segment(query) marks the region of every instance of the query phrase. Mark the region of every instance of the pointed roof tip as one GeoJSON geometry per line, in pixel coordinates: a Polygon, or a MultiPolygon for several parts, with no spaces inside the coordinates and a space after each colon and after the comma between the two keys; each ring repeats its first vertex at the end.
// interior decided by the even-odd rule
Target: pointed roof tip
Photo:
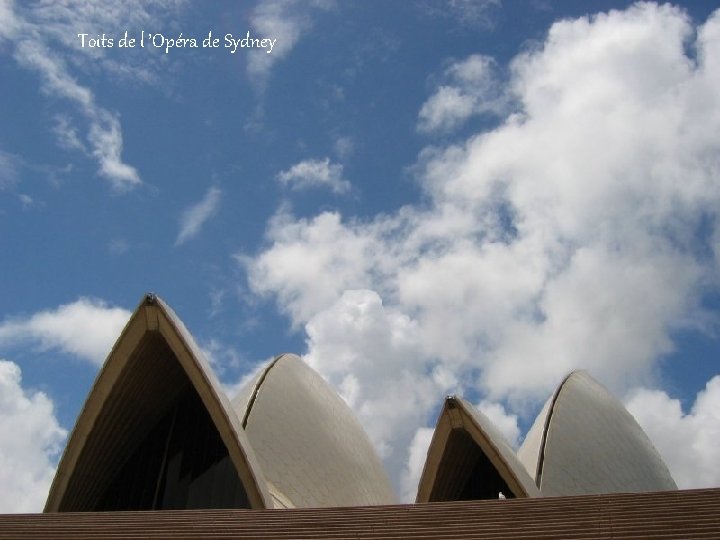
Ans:
{"type": "Polygon", "coordinates": [[[158,335],[172,353],[180,370],[195,389],[211,417],[235,465],[253,508],[272,508],[272,501],[256,457],[237,418],[202,352],[181,320],[169,306],[155,293],[149,292],[144,295],[117,340],[99,372],[73,429],[57,468],[44,511],[58,511],[77,467],[83,468],[83,453],[89,444],[96,445],[100,442],[95,432],[100,418],[109,414],[105,412],[120,396],[119,386],[131,381],[125,369],[149,335],[158,335]]]}
{"type": "MultiPolygon", "coordinates": [[[[504,436],[487,416],[462,397],[453,394],[446,396],[443,408],[437,421],[418,486],[416,502],[432,502],[460,500],[469,496],[473,498],[485,498],[489,493],[468,495],[464,492],[468,489],[469,481],[479,463],[483,463],[492,469],[493,481],[504,486],[514,497],[541,497],[540,492],[504,436]]],[[[475,485],[481,485],[476,481],[471,481],[475,485]]],[[[492,498],[496,498],[498,493],[494,493],[492,498]]]]}
{"type": "Polygon", "coordinates": [[[556,399],[566,384],[572,379],[574,379],[580,376],[586,376],[593,380],[593,381],[597,382],[595,378],[585,369],[581,368],[576,368],[566,373],[563,377],[560,382],[556,387],[550,398],[556,399]]]}
{"type": "Polygon", "coordinates": [[[576,368],[567,373],[563,379],[560,385],[569,379],[574,378],[578,376],[586,376],[596,380],[590,373],[588,369],[582,368],[576,368]]]}

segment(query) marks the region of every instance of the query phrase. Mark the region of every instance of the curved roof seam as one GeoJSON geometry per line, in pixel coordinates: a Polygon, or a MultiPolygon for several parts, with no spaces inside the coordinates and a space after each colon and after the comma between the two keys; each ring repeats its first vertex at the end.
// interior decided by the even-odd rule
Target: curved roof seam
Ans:
{"type": "Polygon", "coordinates": [[[552,397],[552,399],[545,421],[541,440],[536,470],[535,481],[536,486],[540,489],[541,488],[543,468],[545,459],[545,451],[547,436],[549,429],[556,404],[559,397],[564,386],[572,376],[572,375],[581,370],[573,370],[563,378],[552,397]]]}
{"type": "Polygon", "coordinates": [[[249,416],[256,400],[259,390],[269,373],[269,372],[286,353],[278,354],[263,371],[258,381],[248,402],[242,421],[241,425],[243,429],[247,429],[247,424],[249,420],[249,416]]]}

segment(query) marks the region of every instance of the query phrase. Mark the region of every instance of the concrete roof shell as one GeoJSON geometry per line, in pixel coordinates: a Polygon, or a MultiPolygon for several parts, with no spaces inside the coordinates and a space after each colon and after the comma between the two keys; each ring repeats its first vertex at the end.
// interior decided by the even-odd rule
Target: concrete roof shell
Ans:
{"type": "Polygon", "coordinates": [[[669,490],[678,489],[666,465],[646,434],[620,401],[586,372],[579,370],[568,375],[545,405],[535,421],[517,455],[544,495],[553,496],[669,490]]]}
{"type": "Polygon", "coordinates": [[[69,439],[57,469],[45,507],[45,512],[87,510],[121,464],[124,457],[152,426],[165,406],[178,394],[182,385],[191,384],[201,399],[226,447],[253,509],[272,508],[272,502],[259,463],[242,427],[203,355],[184,325],[171,309],[158,297],[148,293],[136,309],[114,346],[97,377],[69,439]],[[163,357],[160,362],[156,357],[160,349],[163,357]]]}
{"type": "Polygon", "coordinates": [[[431,502],[433,492],[438,484],[448,480],[439,477],[441,464],[444,459],[453,459],[448,453],[448,446],[453,430],[464,430],[472,439],[482,453],[490,462],[499,475],[508,486],[515,497],[538,497],[542,495],[509,444],[490,419],[464,399],[454,396],[447,396],[443,409],[439,417],[427,455],[426,462],[419,482],[416,502],[431,502]]]}
{"type": "Polygon", "coordinates": [[[388,477],[365,432],[348,406],[325,380],[294,354],[284,354],[277,357],[247,385],[233,401],[233,406],[255,451],[268,483],[269,489],[278,507],[321,507],[390,504],[395,502],[395,496],[388,477]]]}

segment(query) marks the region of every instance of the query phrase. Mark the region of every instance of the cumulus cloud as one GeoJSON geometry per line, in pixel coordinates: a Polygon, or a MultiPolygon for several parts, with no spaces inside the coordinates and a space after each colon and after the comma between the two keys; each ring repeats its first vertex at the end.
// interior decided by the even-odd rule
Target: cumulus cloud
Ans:
{"type": "Polygon", "coordinates": [[[9,318],[0,323],[0,344],[6,345],[29,343],[41,350],[59,350],[99,365],[103,362],[132,313],[122,308],[112,307],[100,300],[89,298],[81,298],[73,303],[62,305],[55,309],[42,311],[25,318],[9,318]]]}
{"type": "Polygon", "coordinates": [[[277,40],[271,55],[261,50],[254,50],[249,53],[247,68],[248,75],[260,90],[264,89],[272,67],[279,61],[288,56],[302,36],[311,30],[313,26],[313,16],[314,12],[330,10],[334,5],[334,0],[312,0],[308,2],[302,2],[298,0],[260,0],[251,13],[250,18],[251,25],[257,35],[277,40]]]}
{"type": "Polygon", "coordinates": [[[634,416],[649,436],[664,459],[680,488],[717,487],[720,483],[720,472],[716,464],[720,462],[720,448],[718,444],[720,437],[720,376],[714,376],[707,384],[704,390],[699,392],[690,412],[685,413],[679,400],[671,398],[665,391],[642,388],[632,391],[626,403],[627,408],[634,416]]]}
{"type": "Polygon", "coordinates": [[[282,184],[290,187],[296,190],[317,187],[323,187],[328,188],[333,192],[338,194],[347,192],[351,187],[350,182],[342,178],[343,172],[343,167],[341,164],[331,163],[329,157],[321,160],[310,159],[299,162],[288,169],[277,174],[277,178],[282,184]]]}
{"type": "Polygon", "coordinates": [[[179,245],[194,237],[198,234],[205,223],[217,213],[219,207],[222,191],[215,187],[211,187],[204,196],[202,200],[188,208],[183,212],[180,220],[180,229],[175,244],[179,245]]]}
{"type": "Polygon", "coordinates": [[[442,78],[443,82],[434,93],[422,106],[418,115],[418,130],[425,133],[438,132],[447,132],[460,126],[472,116],[489,113],[501,114],[508,105],[498,78],[497,68],[493,59],[489,57],[475,54],[461,61],[454,62],[445,71],[442,78]]]}
{"type": "MultiPolygon", "coordinates": [[[[6,0],[0,7],[0,36],[13,44],[13,56],[19,65],[38,74],[44,92],[54,98],[61,98],[73,104],[88,126],[85,138],[89,152],[97,161],[99,174],[110,182],[115,190],[124,191],[141,184],[138,170],[122,160],[123,138],[119,115],[101,106],[93,92],[78,81],[77,74],[100,67],[113,76],[152,83],[154,70],[148,67],[149,57],[130,54],[125,55],[122,63],[107,57],[102,48],[80,48],[77,33],[87,33],[92,36],[129,28],[141,28],[148,23],[157,21],[157,15],[170,11],[179,2],[164,0],[150,2],[132,1],[110,6],[99,0],[87,0],[74,3],[60,2],[51,4],[40,2],[18,5],[6,0]]],[[[59,144],[67,148],[86,149],[68,117],[61,117],[55,129],[59,144]]]]}
{"type": "Polygon", "coordinates": [[[280,309],[308,334],[306,359],[341,391],[379,446],[398,488],[405,491],[410,470],[407,452],[419,428],[428,427],[446,389],[502,405],[510,439],[516,438],[512,415],[534,412],[568,371],[583,367],[621,396],[632,386],[650,384],[662,357],[674,349],[672,333],[681,328],[701,328],[706,316],[700,304],[703,294],[718,283],[720,184],[720,53],[720,11],[696,28],[680,8],[643,2],[623,10],[554,23],[543,44],[514,58],[500,93],[511,96],[514,106],[501,117],[499,125],[456,144],[424,148],[413,168],[425,195],[425,202],[361,221],[332,211],[299,220],[282,209],[267,227],[268,246],[253,257],[243,257],[251,291],[275,298],[280,309]]]}
{"type": "Polygon", "coordinates": [[[276,215],[270,224],[266,235],[274,247],[253,258],[239,256],[238,260],[247,266],[249,285],[253,292],[266,295],[275,294],[284,310],[290,313],[295,324],[305,323],[315,314],[327,308],[347,289],[371,285],[371,279],[366,277],[372,257],[366,257],[374,248],[373,239],[361,231],[346,227],[337,213],[324,213],[311,220],[294,220],[292,215],[283,212],[276,215]],[[316,279],[323,274],[324,280],[316,279]],[[336,249],[342,244],[343,249],[336,249]]]}
{"type": "Polygon", "coordinates": [[[0,429],[4,435],[0,439],[0,478],[3,488],[0,492],[0,513],[41,512],[54,475],[56,459],[66,436],[66,431],[60,427],[54,413],[53,403],[48,396],[41,392],[32,392],[23,388],[21,382],[21,370],[15,363],[5,360],[0,360],[0,429]]]}

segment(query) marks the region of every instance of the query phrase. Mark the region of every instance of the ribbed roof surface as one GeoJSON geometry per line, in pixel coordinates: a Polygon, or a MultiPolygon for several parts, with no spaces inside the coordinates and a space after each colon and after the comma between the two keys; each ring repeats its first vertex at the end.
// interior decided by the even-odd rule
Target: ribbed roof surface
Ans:
{"type": "Polygon", "coordinates": [[[538,539],[564,538],[569,539],[599,538],[608,539],[683,539],[720,538],[720,489],[617,494],[550,498],[479,501],[390,506],[283,510],[212,510],[93,513],[62,513],[0,516],[0,538],[69,539],[158,538],[227,538],[265,540],[274,539],[346,538],[473,539],[491,538],[538,539]]]}

